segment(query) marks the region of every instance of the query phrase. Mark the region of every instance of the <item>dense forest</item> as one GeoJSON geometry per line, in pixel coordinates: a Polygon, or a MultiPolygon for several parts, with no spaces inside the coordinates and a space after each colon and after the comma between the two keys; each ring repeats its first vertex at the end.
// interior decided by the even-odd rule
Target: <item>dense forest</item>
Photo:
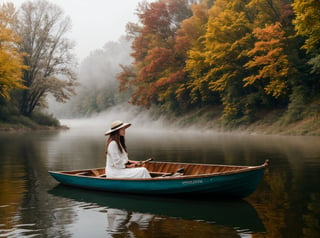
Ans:
{"type": "Polygon", "coordinates": [[[122,72],[118,77],[122,91],[129,88],[133,91],[132,98],[133,103],[148,108],[154,105],[164,111],[180,115],[192,110],[206,107],[221,111],[221,120],[223,124],[235,125],[252,122],[262,117],[266,111],[281,110],[288,123],[302,119],[306,115],[318,116],[320,108],[320,79],[320,2],[315,0],[203,0],[199,1],[185,0],[161,0],[150,3],[142,2],[137,11],[139,22],[127,24],[128,35],[133,40],[132,49],[133,64],[122,67],[122,72]]]}
{"type": "Polygon", "coordinates": [[[71,103],[65,106],[70,116],[87,116],[128,100],[133,104],[146,109],[153,108],[166,115],[182,117],[192,112],[202,110],[208,112],[207,119],[218,118],[219,125],[230,127],[251,124],[264,118],[273,111],[276,119],[288,124],[308,118],[318,121],[320,108],[320,2],[315,0],[159,0],[150,2],[141,1],[136,10],[138,22],[128,22],[126,39],[107,43],[103,49],[94,52],[84,60],[78,68],[78,77],[75,76],[75,67],[72,55],[72,44],[64,36],[70,26],[69,20],[58,7],[45,1],[26,2],[17,13],[12,4],[3,4],[0,8],[1,29],[0,44],[0,121],[11,121],[19,116],[32,117],[45,106],[48,95],[61,103],[71,98],[71,103]]]}

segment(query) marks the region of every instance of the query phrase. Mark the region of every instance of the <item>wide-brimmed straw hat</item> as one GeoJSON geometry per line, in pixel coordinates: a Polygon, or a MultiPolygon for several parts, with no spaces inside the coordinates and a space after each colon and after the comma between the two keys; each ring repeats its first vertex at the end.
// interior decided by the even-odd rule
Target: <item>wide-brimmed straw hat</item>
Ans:
{"type": "Polygon", "coordinates": [[[115,131],[122,129],[120,128],[125,128],[125,129],[131,126],[131,123],[125,123],[119,120],[115,121],[111,124],[110,130],[106,132],[105,133],[106,136],[110,134],[115,131]]]}

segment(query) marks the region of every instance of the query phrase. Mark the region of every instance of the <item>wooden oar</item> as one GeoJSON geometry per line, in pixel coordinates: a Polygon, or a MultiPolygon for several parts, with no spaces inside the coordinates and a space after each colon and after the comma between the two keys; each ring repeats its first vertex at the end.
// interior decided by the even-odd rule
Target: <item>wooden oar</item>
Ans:
{"type": "Polygon", "coordinates": [[[153,160],[153,158],[149,158],[149,159],[142,161],[141,160],[138,164],[137,163],[135,167],[140,167],[149,162],[153,160]]]}

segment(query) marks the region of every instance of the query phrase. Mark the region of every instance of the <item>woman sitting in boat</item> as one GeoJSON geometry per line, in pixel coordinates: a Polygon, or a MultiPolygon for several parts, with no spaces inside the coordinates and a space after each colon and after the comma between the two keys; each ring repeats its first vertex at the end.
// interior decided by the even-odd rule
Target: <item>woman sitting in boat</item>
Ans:
{"type": "Polygon", "coordinates": [[[109,139],[107,140],[106,149],[106,177],[109,178],[151,178],[151,177],[148,171],[145,167],[138,167],[141,162],[129,160],[128,158],[127,149],[125,142],[125,130],[132,125],[129,123],[124,123],[121,121],[116,121],[111,124],[111,129],[105,133],[106,136],[109,135],[109,139]]]}

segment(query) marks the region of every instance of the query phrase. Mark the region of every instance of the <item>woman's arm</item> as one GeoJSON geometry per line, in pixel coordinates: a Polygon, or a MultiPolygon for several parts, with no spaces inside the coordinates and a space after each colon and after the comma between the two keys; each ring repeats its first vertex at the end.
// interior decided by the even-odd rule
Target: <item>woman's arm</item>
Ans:
{"type": "Polygon", "coordinates": [[[128,163],[126,164],[126,168],[132,168],[137,166],[140,162],[131,160],[128,160],[128,163]]]}
{"type": "Polygon", "coordinates": [[[126,165],[127,168],[138,167],[140,167],[153,160],[153,158],[150,158],[144,161],[136,161],[128,160],[128,163],[126,165]]]}

